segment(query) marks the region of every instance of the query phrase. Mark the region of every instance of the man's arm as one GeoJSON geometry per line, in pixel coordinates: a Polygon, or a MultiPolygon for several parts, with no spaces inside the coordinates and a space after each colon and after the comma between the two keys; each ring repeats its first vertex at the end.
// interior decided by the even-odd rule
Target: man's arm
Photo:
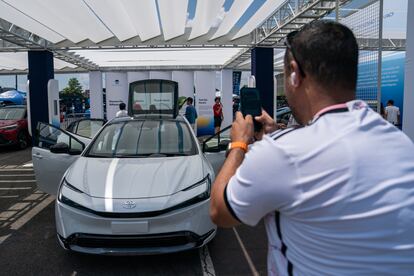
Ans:
{"type": "MultiPolygon", "coordinates": [[[[241,164],[243,162],[245,153],[242,149],[236,148],[231,150],[224,163],[222,168],[216,178],[212,188],[210,212],[210,217],[215,224],[222,227],[232,227],[241,223],[232,215],[227,207],[224,196],[225,189],[231,177],[235,174],[237,169],[241,164]]],[[[248,144],[252,141],[253,135],[253,118],[248,114],[245,119],[241,113],[242,112],[236,112],[236,119],[232,125],[231,134],[231,140],[234,142],[243,142],[248,144]]]]}

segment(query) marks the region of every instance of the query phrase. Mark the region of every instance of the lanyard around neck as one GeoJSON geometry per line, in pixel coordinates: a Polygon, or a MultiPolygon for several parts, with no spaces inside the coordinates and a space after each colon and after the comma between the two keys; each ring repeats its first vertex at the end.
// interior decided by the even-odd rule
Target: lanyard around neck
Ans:
{"type": "Polygon", "coordinates": [[[347,112],[349,111],[348,107],[346,103],[341,103],[343,104],[338,104],[326,107],[319,111],[314,117],[308,124],[311,124],[315,122],[321,117],[324,115],[331,113],[347,112]]]}

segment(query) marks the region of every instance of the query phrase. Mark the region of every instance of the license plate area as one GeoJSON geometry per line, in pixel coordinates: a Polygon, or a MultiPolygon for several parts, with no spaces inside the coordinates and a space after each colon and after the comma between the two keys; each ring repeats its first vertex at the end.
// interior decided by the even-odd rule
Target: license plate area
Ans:
{"type": "Polygon", "coordinates": [[[146,221],[142,221],[144,222],[112,222],[111,225],[112,233],[115,234],[131,234],[148,233],[149,229],[148,222],[146,221]]]}

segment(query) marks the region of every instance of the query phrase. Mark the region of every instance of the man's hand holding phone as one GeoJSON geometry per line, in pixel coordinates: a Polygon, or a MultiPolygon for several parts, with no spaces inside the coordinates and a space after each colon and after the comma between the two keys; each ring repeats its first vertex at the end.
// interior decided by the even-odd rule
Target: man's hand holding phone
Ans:
{"type": "Polygon", "coordinates": [[[254,134],[253,119],[251,115],[248,115],[244,117],[242,113],[238,111],[237,113],[236,111],[236,117],[232,125],[231,131],[230,136],[231,134],[231,141],[234,142],[242,142],[246,144],[251,144],[253,141],[254,134]]]}

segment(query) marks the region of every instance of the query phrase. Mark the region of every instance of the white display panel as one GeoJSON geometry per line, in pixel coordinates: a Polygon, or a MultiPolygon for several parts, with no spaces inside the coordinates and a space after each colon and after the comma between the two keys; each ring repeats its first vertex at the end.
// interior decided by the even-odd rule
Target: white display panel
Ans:
{"type": "Polygon", "coordinates": [[[214,135],[213,104],[214,106],[216,73],[215,71],[195,71],[195,87],[196,93],[195,106],[198,114],[197,125],[197,136],[214,135]]]}
{"type": "Polygon", "coordinates": [[[233,103],[232,99],[233,89],[233,71],[231,70],[222,70],[221,73],[221,102],[223,106],[223,112],[224,120],[223,120],[221,129],[228,126],[232,124],[233,120],[233,103]]]}
{"type": "Polygon", "coordinates": [[[98,118],[103,119],[104,117],[103,104],[103,83],[102,72],[98,71],[93,71],[89,73],[89,78],[90,100],[90,104],[91,118],[98,118]]]}
{"type": "Polygon", "coordinates": [[[120,73],[108,72],[105,79],[106,85],[106,102],[107,120],[114,119],[116,114],[119,110],[119,105],[121,102],[125,103],[128,108],[128,103],[129,85],[127,79],[127,73],[120,73]]]}

